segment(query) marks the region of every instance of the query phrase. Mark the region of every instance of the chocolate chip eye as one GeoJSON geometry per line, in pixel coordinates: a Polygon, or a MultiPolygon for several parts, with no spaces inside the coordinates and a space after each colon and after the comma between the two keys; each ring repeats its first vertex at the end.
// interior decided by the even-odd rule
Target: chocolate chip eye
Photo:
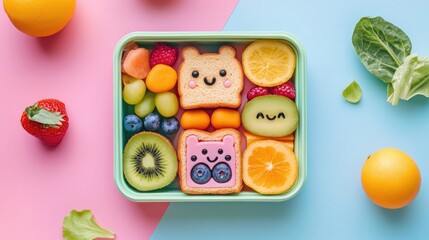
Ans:
{"type": "Polygon", "coordinates": [[[202,152],[203,155],[206,155],[208,153],[207,149],[203,149],[202,152]]]}
{"type": "Polygon", "coordinates": [[[197,78],[198,78],[199,74],[199,72],[195,70],[192,72],[192,77],[197,78]]]}
{"type": "Polygon", "coordinates": [[[231,160],[231,156],[230,155],[226,155],[225,158],[225,160],[230,161],[231,160]]]}
{"type": "Polygon", "coordinates": [[[256,119],[262,118],[263,120],[264,118],[264,116],[262,112],[259,112],[256,117],[256,119]]]}
{"type": "Polygon", "coordinates": [[[278,115],[278,118],[283,117],[281,118],[285,119],[285,114],[282,112],[281,111],[278,115]]]}
{"type": "Polygon", "coordinates": [[[192,161],[196,161],[197,160],[197,156],[193,155],[192,154],[191,159],[192,161]]]}
{"type": "Polygon", "coordinates": [[[218,149],[218,154],[221,154],[219,155],[223,154],[223,149],[218,149]]]}
{"type": "Polygon", "coordinates": [[[226,76],[227,73],[226,72],[223,68],[221,71],[220,69],[220,74],[219,72],[220,76],[224,77],[225,76],[226,76]]]}

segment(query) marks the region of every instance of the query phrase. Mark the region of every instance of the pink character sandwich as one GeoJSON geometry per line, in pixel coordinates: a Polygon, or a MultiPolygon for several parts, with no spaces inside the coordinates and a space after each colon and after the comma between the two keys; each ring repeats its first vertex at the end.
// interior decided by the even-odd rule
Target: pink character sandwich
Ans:
{"type": "Polygon", "coordinates": [[[179,168],[180,185],[183,192],[190,194],[221,194],[238,193],[242,188],[241,165],[241,137],[239,132],[234,129],[223,129],[210,133],[199,130],[187,130],[181,133],[178,146],[179,168]]]}

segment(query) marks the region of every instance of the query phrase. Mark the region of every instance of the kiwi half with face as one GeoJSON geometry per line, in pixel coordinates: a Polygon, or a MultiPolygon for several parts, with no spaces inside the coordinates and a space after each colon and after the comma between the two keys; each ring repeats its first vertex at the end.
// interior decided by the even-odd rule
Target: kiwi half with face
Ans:
{"type": "Polygon", "coordinates": [[[134,135],[128,142],[125,147],[123,157],[123,164],[124,176],[129,184],[138,190],[143,191],[149,191],[162,188],[170,184],[174,180],[177,173],[178,164],[176,152],[168,140],[159,134],[151,132],[141,132],[141,133],[134,135]]]}

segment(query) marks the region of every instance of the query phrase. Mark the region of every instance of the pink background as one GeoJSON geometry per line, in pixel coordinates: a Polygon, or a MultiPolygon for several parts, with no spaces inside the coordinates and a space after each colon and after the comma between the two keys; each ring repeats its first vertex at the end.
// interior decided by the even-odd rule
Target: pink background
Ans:
{"type": "Polygon", "coordinates": [[[60,239],[62,232],[62,219],[73,209],[92,209],[98,224],[117,233],[116,239],[148,239],[169,205],[165,203],[154,203],[150,204],[130,202],[119,193],[113,180],[113,126],[112,57],[115,44],[125,34],[135,31],[220,31],[239,0],[142,0],[104,1],[100,0],[78,1],[74,17],[67,27],[56,36],[40,39],[33,38],[21,33],[13,27],[4,11],[0,11],[0,56],[1,88],[0,99],[3,104],[0,128],[0,154],[1,158],[0,177],[1,190],[0,201],[0,231],[3,239],[60,239]],[[43,98],[58,98],[66,104],[70,120],[70,127],[61,145],[56,148],[45,147],[40,141],[26,133],[22,128],[19,120],[24,108],[43,98]]]}

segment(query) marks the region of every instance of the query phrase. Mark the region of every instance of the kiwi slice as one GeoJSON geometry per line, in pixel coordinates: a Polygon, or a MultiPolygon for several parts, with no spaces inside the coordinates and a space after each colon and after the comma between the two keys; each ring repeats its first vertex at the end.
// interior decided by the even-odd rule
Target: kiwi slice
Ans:
{"type": "Polygon", "coordinates": [[[170,184],[174,180],[177,173],[178,164],[176,152],[168,140],[159,134],[151,132],[141,132],[141,133],[134,135],[128,142],[125,147],[123,157],[123,167],[125,178],[129,184],[138,190],[143,191],[149,191],[162,188],[170,184]]]}

